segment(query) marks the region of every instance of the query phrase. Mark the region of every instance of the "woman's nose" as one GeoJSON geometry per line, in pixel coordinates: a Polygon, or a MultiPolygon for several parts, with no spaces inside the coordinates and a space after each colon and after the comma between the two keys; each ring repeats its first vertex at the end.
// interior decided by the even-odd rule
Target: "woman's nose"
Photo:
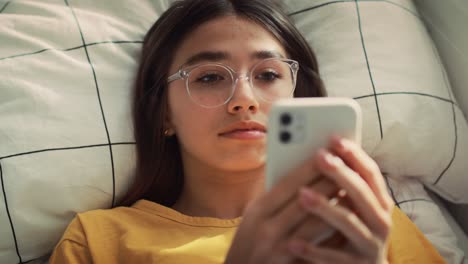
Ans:
{"type": "Polygon", "coordinates": [[[243,111],[248,111],[255,112],[259,109],[259,104],[258,100],[255,95],[254,91],[254,87],[252,87],[248,76],[239,76],[235,82],[234,91],[233,95],[231,99],[228,103],[228,111],[232,113],[242,112],[243,111]]]}

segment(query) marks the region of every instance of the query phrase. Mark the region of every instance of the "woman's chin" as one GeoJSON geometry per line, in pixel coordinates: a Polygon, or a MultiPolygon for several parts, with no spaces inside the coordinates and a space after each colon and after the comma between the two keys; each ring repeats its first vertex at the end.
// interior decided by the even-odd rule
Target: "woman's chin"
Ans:
{"type": "Polygon", "coordinates": [[[239,172],[246,171],[263,170],[265,165],[265,159],[261,159],[260,160],[258,156],[257,157],[250,159],[233,159],[223,165],[225,166],[223,166],[226,170],[239,172]]]}

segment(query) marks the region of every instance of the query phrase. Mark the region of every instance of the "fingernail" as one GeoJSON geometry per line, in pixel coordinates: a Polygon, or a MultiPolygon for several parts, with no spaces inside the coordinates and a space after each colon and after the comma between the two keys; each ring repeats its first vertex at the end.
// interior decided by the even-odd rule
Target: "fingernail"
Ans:
{"type": "Polygon", "coordinates": [[[291,253],[297,256],[299,256],[303,254],[305,247],[303,243],[299,241],[295,240],[294,240],[289,243],[288,247],[291,253]]]}
{"type": "Polygon", "coordinates": [[[332,165],[334,165],[338,164],[338,160],[334,155],[329,152],[325,152],[324,154],[324,158],[327,164],[332,165]]]}
{"type": "Polygon", "coordinates": [[[336,145],[339,150],[344,151],[348,150],[348,147],[347,140],[343,138],[338,138],[336,142],[336,145]]]}

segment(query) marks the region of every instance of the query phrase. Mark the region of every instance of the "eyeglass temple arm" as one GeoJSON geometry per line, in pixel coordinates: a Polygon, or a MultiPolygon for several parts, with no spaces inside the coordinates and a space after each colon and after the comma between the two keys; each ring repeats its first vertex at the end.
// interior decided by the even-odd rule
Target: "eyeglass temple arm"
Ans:
{"type": "Polygon", "coordinates": [[[169,83],[171,82],[179,79],[182,78],[181,73],[180,71],[177,72],[167,78],[167,82],[169,83]]]}

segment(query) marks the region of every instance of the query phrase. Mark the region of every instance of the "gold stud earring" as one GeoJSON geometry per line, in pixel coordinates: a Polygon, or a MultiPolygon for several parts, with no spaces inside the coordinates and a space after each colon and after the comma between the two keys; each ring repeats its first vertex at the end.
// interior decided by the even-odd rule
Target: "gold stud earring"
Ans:
{"type": "Polygon", "coordinates": [[[169,128],[169,129],[164,130],[164,136],[166,137],[170,137],[174,135],[174,134],[173,130],[169,128]]]}

